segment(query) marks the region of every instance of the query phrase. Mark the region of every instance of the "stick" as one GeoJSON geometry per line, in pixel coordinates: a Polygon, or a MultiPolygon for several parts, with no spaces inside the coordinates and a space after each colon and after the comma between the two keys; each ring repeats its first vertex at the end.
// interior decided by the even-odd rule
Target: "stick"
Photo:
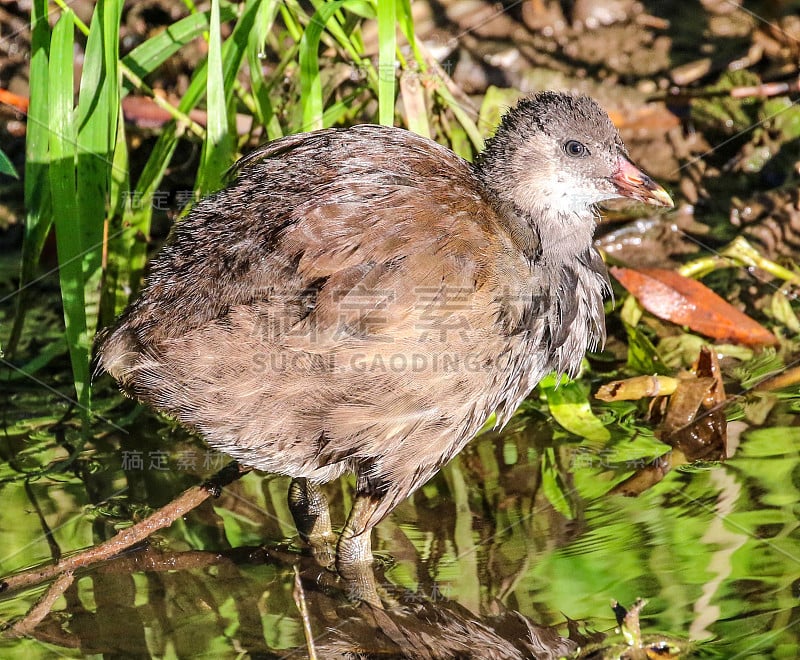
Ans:
{"type": "Polygon", "coordinates": [[[4,636],[14,638],[30,635],[36,627],[47,615],[55,602],[73,582],[74,576],[73,571],[65,571],[57,578],[49,588],[27,613],[23,618],[10,625],[8,629],[4,632],[4,636]]]}
{"type": "Polygon", "coordinates": [[[48,566],[33,568],[8,577],[0,581],[0,593],[7,593],[47,581],[69,571],[109,559],[145,539],[158,530],[167,527],[210,497],[219,497],[222,489],[248,472],[250,468],[244,468],[234,461],[223,468],[210,480],[200,485],[188,489],[175,499],[140,522],[120,532],[115,536],[96,546],[91,547],[48,566]]]}

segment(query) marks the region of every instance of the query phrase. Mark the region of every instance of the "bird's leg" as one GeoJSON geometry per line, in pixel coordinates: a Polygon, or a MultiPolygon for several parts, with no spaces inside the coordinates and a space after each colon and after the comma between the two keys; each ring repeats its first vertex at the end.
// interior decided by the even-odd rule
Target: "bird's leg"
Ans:
{"type": "Polygon", "coordinates": [[[371,547],[371,527],[365,527],[368,521],[380,502],[380,498],[357,492],[354,503],[344,528],[341,533],[337,547],[337,567],[340,571],[350,566],[358,564],[371,565],[373,558],[371,547]]]}
{"type": "Polygon", "coordinates": [[[294,478],[290,485],[288,495],[288,504],[299,534],[310,546],[313,554],[318,563],[325,567],[330,567],[333,563],[335,553],[334,549],[335,535],[332,530],[327,499],[318,485],[305,478],[294,478]]]}
{"type": "Polygon", "coordinates": [[[354,503],[338,542],[336,556],[336,564],[338,573],[347,584],[349,594],[353,599],[365,601],[377,607],[382,607],[373,570],[373,557],[371,549],[371,536],[372,526],[367,524],[381,500],[377,495],[357,491],[354,503]]]}

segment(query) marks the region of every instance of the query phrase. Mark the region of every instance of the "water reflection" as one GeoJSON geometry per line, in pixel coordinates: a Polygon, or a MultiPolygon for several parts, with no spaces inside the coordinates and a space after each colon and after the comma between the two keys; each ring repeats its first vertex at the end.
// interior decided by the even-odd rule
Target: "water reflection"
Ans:
{"type": "MultiPolygon", "coordinates": [[[[575,441],[533,408],[519,416],[503,434],[484,434],[377,529],[374,544],[380,559],[376,579],[384,610],[352,602],[347,586],[315,564],[296,542],[285,497],[288,480],[250,474],[151,539],[146,547],[81,572],[27,639],[0,639],[0,647],[41,656],[41,651],[189,657],[211,653],[225,658],[240,651],[263,657],[308,657],[307,638],[318,640],[321,657],[479,657],[539,657],[581,649],[606,648],[618,641],[610,600],[630,605],[640,596],[650,601],[642,613],[642,637],[649,641],[697,640],[693,654],[727,659],[741,653],[770,657],[782,649],[798,649],[795,584],[800,583],[800,548],[797,525],[799,428],[790,398],[772,407],[770,426],[756,430],[738,421],[728,428],[734,454],[726,463],[706,463],[675,469],[635,499],[606,494],[632,472],[633,462],[668,449],[637,428],[625,435],[622,415],[610,424],[613,438],[602,447],[575,441]],[[299,593],[304,597],[310,633],[305,632],[299,593]],[[295,565],[303,588],[295,587],[295,565]]],[[[164,470],[122,463],[120,451],[168,451],[168,466],[203,445],[143,413],[125,437],[103,429],[67,469],[26,481],[21,475],[69,458],[67,447],[77,429],[61,429],[57,435],[22,424],[4,437],[0,451],[17,453],[0,475],[0,542],[5,549],[0,570],[4,574],[32,564],[52,562],[53,542],[63,554],[97,543],[133,517],[140,517],[206,476],[201,460],[193,468],[164,470]],[[42,532],[45,521],[52,531],[50,544],[42,532]]],[[[18,620],[44,591],[41,587],[0,600],[3,621],[18,620]]],[[[334,525],[341,524],[350,505],[352,483],[328,485],[334,525]]]]}

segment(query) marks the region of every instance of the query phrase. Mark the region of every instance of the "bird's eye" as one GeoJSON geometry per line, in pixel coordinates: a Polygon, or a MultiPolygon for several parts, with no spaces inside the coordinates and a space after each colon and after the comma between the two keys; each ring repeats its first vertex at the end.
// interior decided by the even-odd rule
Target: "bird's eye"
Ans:
{"type": "Polygon", "coordinates": [[[564,152],[569,156],[578,158],[588,156],[589,152],[588,148],[580,142],[576,140],[569,140],[563,144],[564,152]]]}

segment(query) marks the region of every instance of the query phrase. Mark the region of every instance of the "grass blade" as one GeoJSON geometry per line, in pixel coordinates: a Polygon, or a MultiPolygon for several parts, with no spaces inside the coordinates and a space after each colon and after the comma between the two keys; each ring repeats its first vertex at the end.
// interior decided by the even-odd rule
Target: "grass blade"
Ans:
{"type": "Polygon", "coordinates": [[[250,81],[252,93],[255,103],[255,109],[258,123],[265,128],[269,139],[275,139],[282,136],[282,130],[269,96],[269,86],[263,75],[261,57],[262,49],[273,26],[278,13],[280,3],[274,0],[268,0],[260,3],[254,26],[248,36],[247,56],[250,73],[250,81]]]}
{"type": "MultiPolygon", "coordinates": [[[[151,73],[170,57],[203,33],[209,30],[210,11],[190,15],[169,26],[162,32],[139,45],[123,58],[123,64],[141,80],[151,73]]],[[[220,22],[236,19],[236,8],[231,4],[223,1],[220,5],[220,22]]],[[[125,87],[130,89],[133,85],[127,80],[125,87]]]]}
{"type": "Polygon", "coordinates": [[[395,93],[396,83],[395,67],[397,11],[395,0],[378,0],[377,5],[378,35],[379,47],[378,84],[379,123],[389,126],[394,124],[395,93]]]}
{"type": "Polygon", "coordinates": [[[348,0],[336,0],[321,6],[313,16],[301,39],[299,56],[300,70],[301,97],[300,101],[303,131],[323,128],[323,108],[322,83],[320,76],[318,54],[320,41],[326,25],[332,17],[348,0]]]}
{"type": "Polygon", "coordinates": [[[440,85],[436,88],[436,92],[440,97],[444,103],[448,105],[458,121],[462,125],[477,153],[483,150],[485,145],[483,137],[475,122],[471,119],[469,115],[456,100],[445,85],[440,85]]]}
{"type": "MultiPolygon", "coordinates": [[[[133,197],[137,202],[137,208],[132,209],[132,214],[126,217],[126,221],[134,232],[137,241],[132,247],[130,255],[130,268],[131,294],[135,295],[146,263],[147,251],[147,241],[149,236],[153,210],[152,205],[153,196],[161,182],[177,145],[182,126],[173,121],[164,127],[137,182],[133,197]]],[[[248,0],[242,13],[231,35],[222,46],[222,60],[225,89],[232,89],[246,49],[248,37],[253,27],[260,0],[248,0]]],[[[203,62],[196,70],[189,86],[178,105],[178,110],[185,115],[198,104],[207,88],[207,62],[203,62]]]]}
{"type": "Polygon", "coordinates": [[[414,27],[414,22],[410,0],[399,0],[397,19],[398,25],[400,29],[410,46],[415,59],[421,71],[426,71],[427,67],[424,56],[417,45],[414,27]]]}
{"type": "Polygon", "coordinates": [[[27,125],[26,142],[24,190],[24,202],[26,211],[25,230],[23,241],[20,280],[20,289],[17,295],[14,321],[5,350],[10,354],[14,353],[22,333],[27,306],[28,290],[25,285],[33,279],[44,243],[52,225],[50,188],[48,175],[49,161],[48,147],[50,115],[48,105],[49,56],[51,36],[50,26],[48,22],[48,0],[33,0],[31,7],[31,23],[32,27],[31,54],[29,69],[29,88],[30,92],[27,125]]]}
{"type": "Polygon", "coordinates": [[[207,133],[202,152],[196,187],[197,191],[201,196],[221,188],[224,174],[231,162],[233,152],[226,107],[226,88],[222,62],[222,48],[220,30],[220,13],[219,0],[212,0],[209,30],[208,70],[206,90],[207,106],[207,133]]]}
{"type": "Polygon", "coordinates": [[[0,148],[0,174],[4,174],[10,176],[14,178],[19,179],[19,175],[14,167],[12,163],[5,153],[0,148]]]}
{"type": "Polygon", "coordinates": [[[84,299],[84,277],[82,263],[83,254],[81,236],[75,229],[79,224],[79,210],[76,186],[76,147],[73,105],[73,59],[74,15],[71,10],[65,10],[53,30],[49,65],[50,153],[49,179],[53,205],[58,211],[55,216],[57,250],[60,267],[59,271],[67,337],[77,398],[82,418],[87,422],[90,402],[89,377],[89,341],[87,332],[84,299]]]}
{"type": "Polygon", "coordinates": [[[119,29],[123,0],[108,0],[96,4],[86,45],[77,112],[77,200],[80,211],[72,230],[79,234],[83,256],[86,325],[92,332],[96,329],[99,312],[101,265],[104,241],[103,234],[111,185],[112,160],[116,142],[118,118],[120,110],[119,29]]]}
{"type": "Polygon", "coordinates": [[[111,170],[111,185],[109,193],[109,213],[104,225],[103,240],[106,250],[103,254],[101,296],[99,326],[108,325],[122,310],[127,302],[126,292],[130,290],[130,254],[138,238],[136,232],[125,226],[123,220],[131,204],[129,170],[129,157],[123,117],[119,114],[117,135],[111,170]]]}

